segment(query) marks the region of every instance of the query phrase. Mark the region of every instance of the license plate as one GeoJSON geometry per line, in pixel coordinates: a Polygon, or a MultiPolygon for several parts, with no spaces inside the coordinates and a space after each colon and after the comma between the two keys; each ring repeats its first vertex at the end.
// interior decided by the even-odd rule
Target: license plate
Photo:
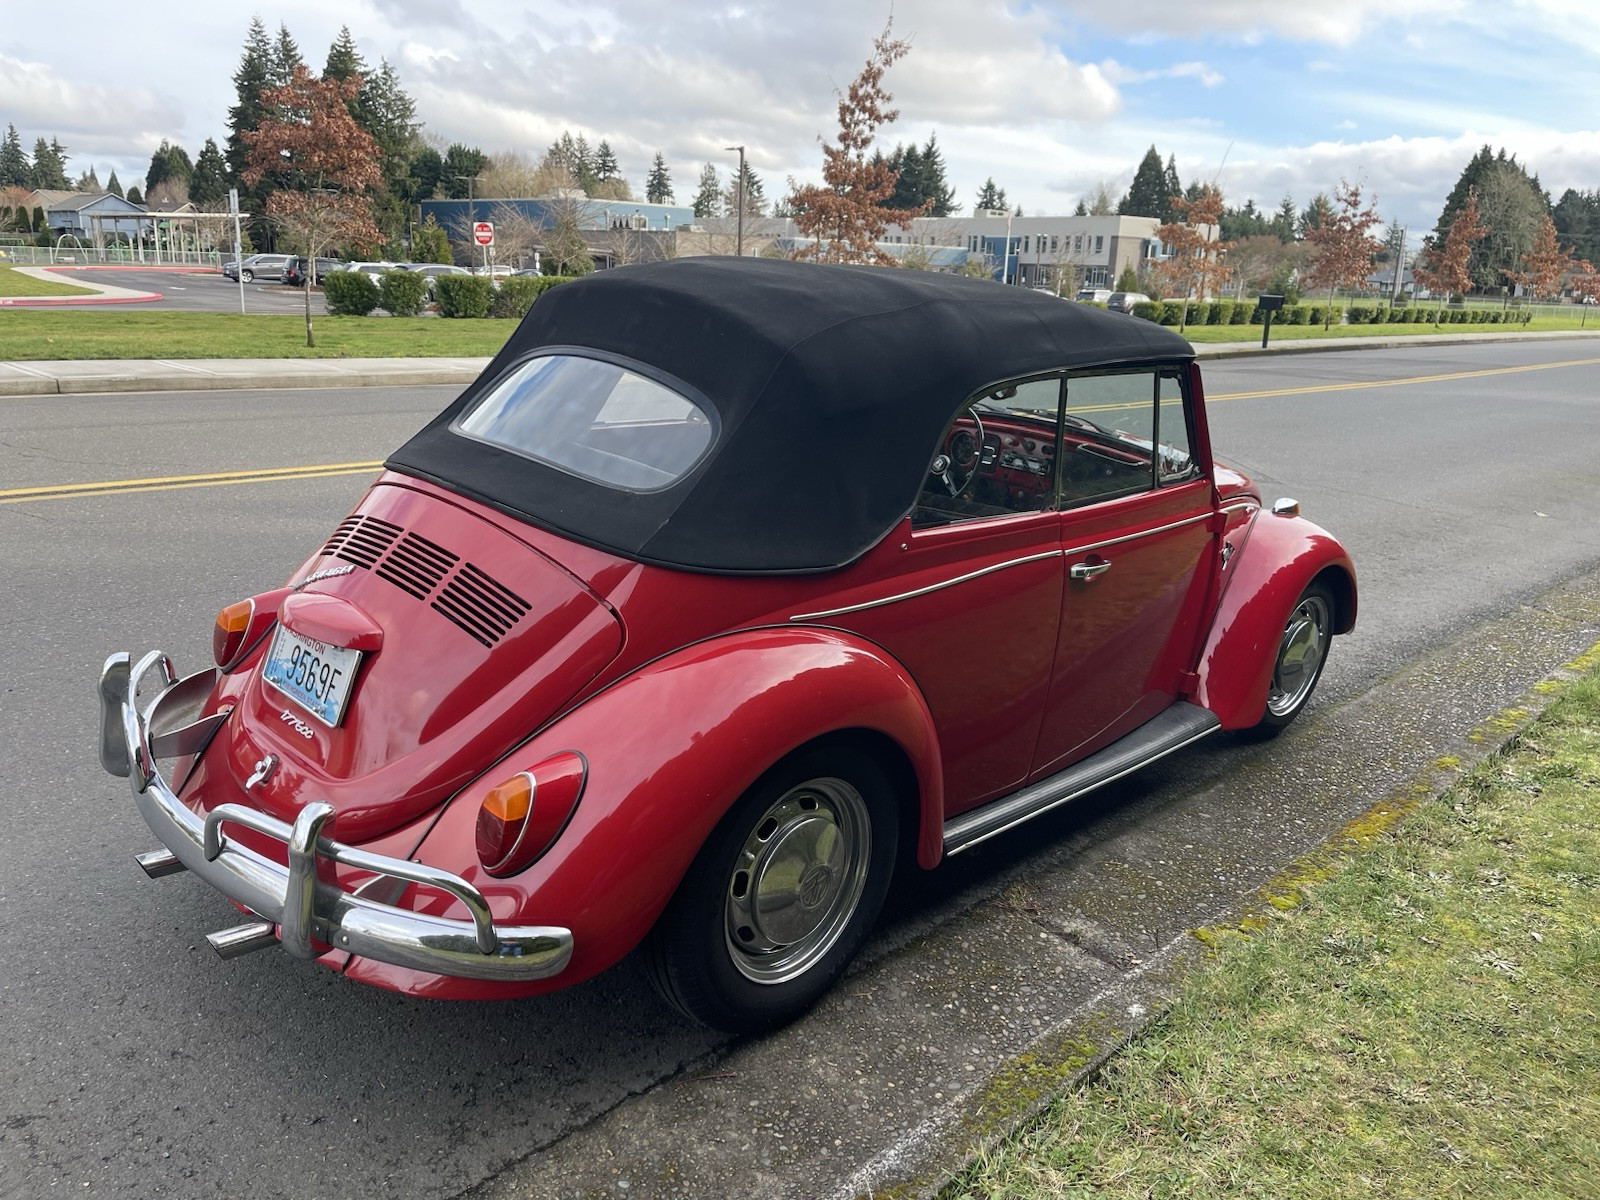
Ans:
{"type": "Polygon", "coordinates": [[[276,631],[265,662],[263,677],[267,683],[329,727],[337,727],[342,720],[362,654],[357,650],[332,646],[297,633],[280,625],[276,631]]]}

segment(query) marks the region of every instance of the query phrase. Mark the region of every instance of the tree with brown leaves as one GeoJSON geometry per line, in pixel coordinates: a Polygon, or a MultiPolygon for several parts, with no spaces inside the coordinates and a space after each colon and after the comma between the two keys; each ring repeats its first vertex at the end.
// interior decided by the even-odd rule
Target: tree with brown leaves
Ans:
{"type": "Polygon", "coordinates": [[[1423,287],[1440,296],[1440,312],[1452,292],[1465,292],[1471,285],[1470,262],[1475,242],[1489,231],[1480,221],[1475,190],[1470,192],[1454,218],[1441,243],[1429,236],[1413,267],[1413,277],[1423,287]]]}
{"type": "Polygon", "coordinates": [[[1354,288],[1361,286],[1371,271],[1374,258],[1382,244],[1371,235],[1371,230],[1384,224],[1375,207],[1375,199],[1362,208],[1361,185],[1342,180],[1334,192],[1332,205],[1318,225],[1307,229],[1306,240],[1314,247],[1306,281],[1311,288],[1328,288],[1328,302],[1325,308],[1325,330],[1331,326],[1334,295],[1338,287],[1354,288]]]}
{"type": "Polygon", "coordinates": [[[1179,329],[1185,330],[1190,296],[1206,297],[1228,274],[1222,255],[1230,244],[1217,240],[1224,203],[1222,192],[1215,184],[1202,184],[1192,198],[1174,194],[1169,201],[1178,220],[1157,226],[1156,235],[1171,251],[1170,256],[1159,264],[1158,273],[1167,294],[1183,300],[1179,329]]]}
{"type": "Polygon", "coordinates": [[[884,72],[910,50],[909,41],[891,38],[892,17],[873,44],[873,54],[838,102],[839,134],[836,144],[823,143],[823,186],[794,184],[787,202],[800,233],[817,240],[796,250],[792,257],[822,262],[895,265],[895,260],[876,247],[890,224],[904,225],[927,211],[929,203],[915,209],[892,209],[883,206],[895,189],[898,173],[883,159],[872,161],[866,155],[879,127],[896,121],[899,112],[887,107],[893,96],[883,88],[884,72]]]}
{"type": "Polygon", "coordinates": [[[378,244],[382,239],[372,220],[367,192],[380,182],[379,146],[351,115],[351,107],[361,89],[361,76],[316,78],[301,63],[285,85],[262,89],[261,98],[267,113],[256,128],[242,134],[248,148],[243,180],[252,186],[269,177],[277,185],[266,200],[265,211],[300,246],[308,261],[305,306],[306,345],[314,346],[310,295],[315,278],[315,258],[333,243],[378,244]]]}
{"type": "Polygon", "coordinates": [[[1510,273],[1509,277],[1517,284],[1526,288],[1532,297],[1558,296],[1561,289],[1563,277],[1572,272],[1591,269],[1587,263],[1577,258],[1570,249],[1561,245],[1558,233],[1550,215],[1545,214],[1530,249],[1521,255],[1521,269],[1510,273]]]}
{"type": "Polygon", "coordinates": [[[1570,283],[1576,297],[1583,309],[1583,313],[1580,328],[1586,328],[1588,309],[1594,302],[1600,302],[1600,275],[1588,261],[1580,259],[1576,264],[1575,271],[1571,278],[1570,283]]]}

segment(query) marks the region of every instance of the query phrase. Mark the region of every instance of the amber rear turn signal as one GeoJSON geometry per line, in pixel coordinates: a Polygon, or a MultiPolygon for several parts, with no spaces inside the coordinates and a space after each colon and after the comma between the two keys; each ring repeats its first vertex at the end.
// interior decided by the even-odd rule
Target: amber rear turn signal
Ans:
{"type": "Polygon", "coordinates": [[[254,610],[254,601],[248,599],[224,607],[217,615],[213,632],[213,655],[218,667],[225,669],[232,665],[242,651],[254,610]]]}
{"type": "Polygon", "coordinates": [[[583,790],[586,778],[586,761],[575,751],[563,751],[497,785],[484,796],[477,818],[475,836],[477,854],[487,873],[504,877],[527,868],[549,849],[569,821],[583,790]]]}

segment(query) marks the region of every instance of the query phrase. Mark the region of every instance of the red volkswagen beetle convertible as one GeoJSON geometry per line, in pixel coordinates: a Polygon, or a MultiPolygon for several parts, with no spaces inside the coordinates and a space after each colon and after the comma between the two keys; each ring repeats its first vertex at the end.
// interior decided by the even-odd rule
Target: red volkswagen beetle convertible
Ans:
{"type": "Polygon", "coordinates": [[[360,502],[286,584],[223,609],[213,632],[214,667],[181,678],[163,653],[109,659],[100,683],[104,767],[130,779],[139,810],[164,847],[139,858],[151,877],[189,871],[230,897],[251,919],[210,939],[224,957],[274,945],[368,983],[430,998],[514,998],[592,977],[639,945],[662,994],[691,1016],[721,1029],[754,1030],[792,1019],[831,985],[860,946],[904,857],[926,868],[1220,729],[1281,729],[1307,704],[1333,636],[1353,627],[1357,587],[1344,549],[1284,500],[1265,510],[1252,483],[1212,461],[1198,370],[1187,342],[1157,326],[1022,289],[926,273],[717,258],[620,268],[565,285],[542,297],[480,379],[394,455],[360,502]]]}

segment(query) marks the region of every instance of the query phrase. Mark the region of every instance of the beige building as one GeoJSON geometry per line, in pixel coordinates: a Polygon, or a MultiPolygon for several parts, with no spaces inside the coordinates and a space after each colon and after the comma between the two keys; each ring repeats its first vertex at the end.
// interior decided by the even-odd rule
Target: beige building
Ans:
{"type": "Polygon", "coordinates": [[[1126,216],[1014,216],[999,212],[984,212],[979,215],[916,219],[909,228],[893,227],[884,240],[937,247],[957,247],[991,262],[998,278],[1025,286],[1059,288],[1065,294],[1083,287],[1111,287],[1128,265],[1138,271],[1167,256],[1156,232],[1158,219],[1126,216]]]}

